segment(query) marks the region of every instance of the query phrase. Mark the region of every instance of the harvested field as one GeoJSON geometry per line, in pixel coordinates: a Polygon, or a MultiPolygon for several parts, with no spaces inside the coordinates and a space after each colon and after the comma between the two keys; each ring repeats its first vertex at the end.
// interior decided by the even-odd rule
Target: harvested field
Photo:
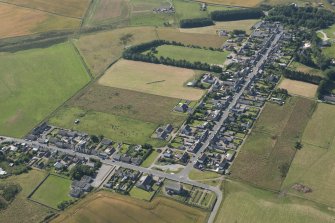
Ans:
{"type": "Polygon", "coordinates": [[[204,223],[207,217],[207,212],[184,205],[172,200],[160,197],[156,198],[151,202],[147,202],[116,194],[102,191],[91,195],[86,198],[68,210],[52,222],[54,223],[61,222],[69,222],[73,223],[78,222],[93,223],[106,223],[113,219],[113,222],[122,222],[133,223],[142,222],[151,223],[161,222],[172,223],[176,222],[191,223],[204,223]]]}
{"type": "Polygon", "coordinates": [[[287,79],[283,79],[279,85],[279,88],[286,89],[291,94],[305,97],[310,98],[315,98],[316,93],[318,88],[318,85],[308,83],[300,81],[298,81],[287,79]]]}
{"type": "Polygon", "coordinates": [[[188,88],[184,86],[186,82],[195,78],[195,73],[193,70],[156,64],[125,60],[120,60],[109,69],[103,77],[99,79],[98,83],[105,86],[114,87],[130,90],[140,91],[139,92],[175,98],[191,100],[199,100],[205,92],[201,90],[192,88],[188,88]]]}
{"type": "Polygon", "coordinates": [[[250,7],[254,7],[260,4],[264,0],[247,0],[249,1],[241,0],[201,0],[204,2],[216,4],[230,5],[233,6],[250,7]]]}
{"type": "Polygon", "coordinates": [[[232,175],[236,177],[261,187],[275,190],[279,190],[284,179],[281,169],[284,165],[289,165],[294,157],[296,150],[294,147],[296,142],[300,140],[307,122],[310,117],[315,105],[314,101],[302,98],[290,98],[287,103],[283,106],[267,104],[251,133],[248,137],[245,143],[232,166],[232,175]],[[269,117],[273,117],[272,121],[269,117]]]}
{"type": "Polygon", "coordinates": [[[85,110],[93,110],[131,118],[159,124],[165,124],[169,123],[175,126],[180,126],[183,121],[185,120],[186,116],[172,111],[174,107],[179,101],[179,99],[165,97],[128,90],[103,86],[97,84],[80,95],[77,95],[69,104],[73,106],[79,107],[85,110]]]}
{"type": "Polygon", "coordinates": [[[6,2],[15,5],[21,6],[27,8],[37,9],[43,11],[50,12],[59,15],[63,16],[76,18],[80,18],[84,15],[87,8],[90,2],[90,0],[57,0],[59,1],[51,0],[28,0],[30,1],[24,0],[2,0],[2,2],[6,2]]]}

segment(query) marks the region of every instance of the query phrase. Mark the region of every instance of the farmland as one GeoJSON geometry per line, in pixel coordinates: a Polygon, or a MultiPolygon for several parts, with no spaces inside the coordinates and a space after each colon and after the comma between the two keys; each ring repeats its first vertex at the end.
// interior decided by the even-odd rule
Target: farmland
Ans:
{"type": "Polygon", "coordinates": [[[232,167],[232,174],[233,176],[249,182],[258,186],[275,190],[279,190],[283,179],[283,173],[279,170],[285,165],[289,165],[294,157],[296,150],[294,147],[296,142],[300,140],[304,129],[314,107],[314,102],[308,99],[292,97],[288,101],[284,106],[280,106],[271,104],[267,104],[251,133],[236,159],[232,167]]]}
{"type": "Polygon", "coordinates": [[[204,0],[203,2],[211,3],[215,4],[219,4],[235,6],[248,7],[254,7],[263,2],[261,1],[263,0],[251,0],[247,1],[243,0],[204,0]]]}
{"type": "Polygon", "coordinates": [[[163,45],[156,48],[158,52],[156,57],[168,57],[177,60],[186,60],[192,62],[196,62],[202,60],[200,61],[204,63],[215,64],[223,64],[230,53],[227,51],[221,52],[223,51],[214,51],[202,49],[185,47],[180,46],[168,45],[163,45]]]}
{"type": "Polygon", "coordinates": [[[91,80],[79,58],[70,43],[64,43],[47,48],[27,50],[14,53],[4,53],[0,54],[0,106],[1,113],[0,118],[0,134],[18,137],[22,137],[37,124],[91,80]]]}
{"type": "Polygon", "coordinates": [[[307,126],[303,135],[302,140],[303,148],[297,152],[296,156],[292,164],[288,175],[284,183],[283,188],[290,191],[290,192],[298,195],[333,207],[335,204],[335,191],[333,186],[335,182],[334,170],[335,170],[334,160],[335,156],[335,143],[334,139],[335,135],[335,109],[332,105],[322,104],[318,104],[318,106],[307,126]],[[299,183],[312,189],[312,192],[308,193],[301,193],[290,188],[294,183],[299,183]]]}
{"type": "Polygon", "coordinates": [[[84,222],[88,223],[92,222],[99,223],[105,223],[112,219],[116,222],[127,222],[131,223],[136,222],[140,219],[144,222],[169,222],[198,223],[204,222],[207,216],[207,213],[198,209],[192,208],[174,201],[164,198],[159,197],[154,199],[151,203],[132,199],[128,197],[106,192],[99,192],[88,197],[71,208],[58,218],[53,221],[54,223],[61,222],[84,222]]]}
{"type": "Polygon", "coordinates": [[[122,88],[123,89],[133,90],[145,93],[175,98],[191,100],[199,100],[202,96],[204,92],[201,90],[184,87],[185,82],[195,79],[195,72],[192,70],[156,64],[154,64],[124,60],[120,60],[109,69],[103,77],[99,79],[98,83],[105,86],[122,88]]]}
{"type": "Polygon", "coordinates": [[[64,201],[72,200],[72,199],[69,195],[70,192],[71,180],[61,177],[54,175],[50,175],[34,193],[31,198],[33,200],[41,203],[51,207],[57,209],[57,205],[64,201]]]}
{"type": "Polygon", "coordinates": [[[318,69],[313,68],[305,65],[298,62],[293,62],[290,64],[290,68],[292,68],[294,70],[305,73],[313,75],[322,76],[323,76],[322,71],[318,69]]]}
{"type": "Polygon", "coordinates": [[[236,222],[263,223],[274,222],[272,223],[291,222],[300,223],[329,222],[329,223],[333,221],[334,212],[327,210],[325,207],[317,205],[312,202],[297,198],[288,196],[278,196],[278,194],[252,187],[238,182],[231,181],[225,182],[225,199],[218,213],[215,223],[236,222]]]}
{"type": "Polygon", "coordinates": [[[289,93],[295,95],[311,98],[314,98],[316,94],[318,86],[319,85],[316,85],[304,82],[287,79],[283,79],[280,84],[279,87],[280,88],[288,90],[289,93]]]}

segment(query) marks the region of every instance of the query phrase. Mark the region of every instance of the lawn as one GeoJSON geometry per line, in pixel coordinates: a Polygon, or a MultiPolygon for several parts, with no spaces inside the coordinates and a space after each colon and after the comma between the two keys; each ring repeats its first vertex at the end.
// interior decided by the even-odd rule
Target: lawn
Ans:
{"type": "Polygon", "coordinates": [[[186,47],[170,45],[162,45],[156,48],[158,52],[156,55],[158,57],[168,57],[177,60],[184,60],[192,62],[201,62],[211,64],[224,64],[225,61],[230,53],[231,52],[225,51],[214,51],[202,49],[186,47]]]}
{"type": "Polygon", "coordinates": [[[288,175],[284,183],[283,188],[291,193],[297,194],[308,199],[316,201],[334,207],[335,205],[335,192],[334,188],[335,180],[335,166],[334,162],[335,156],[335,107],[332,105],[322,104],[318,104],[318,106],[307,126],[304,132],[302,140],[303,148],[297,152],[297,154],[292,164],[288,175]],[[296,183],[300,183],[312,189],[312,192],[304,194],[289,188],[296,183]]]}
{"type": "Polygon", "coordinates": [[[291,222],[298,223],[333,222],[334,216],[334,212],[327,209],[312,202],[294,197],[288,196],[278,196],[278,194],[256,188],[233,181],[226,181],[224,194],[225,198],[216,218],[215,223],[237,222],[260,223],[267,223],[271,222],[274,223],[291,222]]]}
{"type": "Polygon", "coordinates": [[[323,74],[321,70],[310,67],[305,65],[298,62],[293,62],[290,64],[290,68],[292,68],[294,70],[305,73],[313,75],[322,76],[323,78],[323,74]]]}
{"type": "Polygon", "coordinates": [[[294,157],[296,151],[295,147],[295,143],[301,140],[302,134],[313,111],[315,103],[310,99],[298,98],[290,98],[284,106],[274,105],[268,103],[256,123],[232,166],[232,176],[236,177],[261,187],[275,190],[279,190],[284,178],[280,169],[283,165],[289,165],[294,157]]]}
{"type": "Polygon", "coordinates": [[[141,165],[143,167],[148,168],[152,163],[153,165],[153,163],[160,153],[158,153],[155,149],[146,159],[141,165]]]}
{"type": "Polygon", "coordinates": [[[79,131],[85,132],[89,134],[93,134],[98,135],[102,134],[106,137],[119,142],[123,142],[131,144],[139,144],[150,143],[153,145],[161,146],[165,142],[149,138],[158,126],[153,123],[145,122],[120,116],[116,116],[111,114],[93,111],[88,111],[75,107],[64,107],[56,113],[49,121],[51,124],[62,127],[79,131]],[[76,119],[80,119],[80,124],[77,125],[73,123],[76,119]]]}
{"type": "Polygon", "coordinates": [[[222,176],[222,175],[219,174],[214,172],[206,171],[200,171],[195,169],[191,169],[193,170],[189,173],[189,178],[192,180],[199,180],[197,181],[212,179],[218,178],[222,176]]]}
{"type": "Polygon", "coordinates": [[[301,96],[309,98],[315,98],[318,87],[318,85],[308,83],[300,81],[290,80],[292,79],[286,79],[284,78],[281,82],[278,87],[284,89],[286,89],[289,93],[290,94],[301,96]]]}
{"type": "Polygon", "coordinates": [[[98,83],[105,86],[114,87],[130,90],[139,91],[139,92],[175,98],[191,100],[199,100],[204,93],[204,91],[197,89],[185,87],[184,84],[189,81],[194,79],[196,74],[193,70],[157,64],[155,64],[125,60],[120,60],[110,68],[103,77],[99,79],[98,83]]]}
{"type": "Polygon", "coordinates": [[[181,204],[175,201],[161,197],[157,197],[150,202],[147,202],[116,194],[102,191],[102,192],[92,194],[77,204],[66,211],[52,222],[56,223],[59,222],[67,223],[65,222],[102,223],[109,223],[111,218],[115,222],[119,222],[136,223],[140,221],[148,223],[164,222],[169,223],[179,222],[188,223],[204,223],[207,217],[207,212],[181,204]]]}
{"type": "Polygon", "coordinates": [[[148,192],[142,189],[138,188],[135,186],[130,190],[129,194],[131,197],[136,198],[141,200],[150,201],[155,193],[155,191],[148,192]]]}
{"type": "Polygon", "coordinates": [[[22,191],[17,195],[15,199],[7,209],[0,212],[0,216],[1,222],[20,223],[40,222],[49,214],[53,212],[50,209],[43,206],[39,205],[34,202],[28,200],[27,197],[38,184],[46,175],[48,173],[41,171],[36,170],[32,170],[27,173],[16,176],[12,176],[8,178],[0,181],[8,183],[18,183],[22,187],[22,191]]]}
{"type": "Polygon", "coordinates": [[[17,137],[21,137],[28,133],[31,129],[57,108],[91,80],[83,65],[79,57],[70,43],[64,43],[47,48],[36,49],[21,51],[14,53],[1,53],[0,58],[0,135],[4,135],[17,137]]]}
{"type": "Polygon", "coordinates": [[[50,175],[34,193],[31,198],[33,200],[57,209],[58,204],[59,204],[64,201],[68,201],[73,199],[69,196],[71,183],[71,180],[61,177],[54,175],[50,175]]]}

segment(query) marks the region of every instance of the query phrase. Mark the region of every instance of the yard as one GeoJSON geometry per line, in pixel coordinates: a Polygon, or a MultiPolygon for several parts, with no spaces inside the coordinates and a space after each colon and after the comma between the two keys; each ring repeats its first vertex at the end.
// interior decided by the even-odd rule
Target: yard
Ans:
{"type": "Polygon", "coordinates": [[[142,189],[138,188],[135,186],[130,190],[129,194],[131,197],[136,198],[141,200],[150,201],[154,195],[155,193],[155,191],[151,191],[149,192],[142,189]]]}
{"type": "Polygon", "coordinates": [[[194,79],[196,74],[193,70],[162,65],[126,60],[120,60],[109,69],[103,77],[99,79],[98,83],[105,86],[114,87],[146,93],[168,97],[192,100],[199,100],[204,93],[204,91],[197,89],[185,87],[186,82],[194,79]]]}
{"type": "Polygon", "coordinates": [[[284,89],[286,89],[289,93],[290,94],[301,96],[309,98],[315,98],[318,87],[318,85],[308,83],[300,81],[290,80],[292,79],[286,79],[284,78],[281,82],[278,87],[284,89]]]}
{"type": "Polygon", "coordinates": [[[4,135],[17,137],[21,137],[28,133],[31,129],[57,108],[64,102],[90,81],[90,77],[86,71],[79,57],[70,43],[63,43],[47,48],[34,49],[12,53],[0,53],[0,60],[0,135],[4,135]]]}
{"type": "Polygon", "coordinates": [[[33,200],[41,203],[51,207],[57,209],[58,204],[59,204],[64,201],[68,201],[74,199],[69,196],[70,190],[70,188],[72,181],[66,178],[61,177],[54,175],[50,175],[34,193],[31,198],[33,200]]]}
{"type": "Polygon", "coordinates": [[[143,167],[148,168],[152,163],[153,165],[153,163],[160,153],[158,153],[155,149],[146,159],[141,165],[143,167]]]}

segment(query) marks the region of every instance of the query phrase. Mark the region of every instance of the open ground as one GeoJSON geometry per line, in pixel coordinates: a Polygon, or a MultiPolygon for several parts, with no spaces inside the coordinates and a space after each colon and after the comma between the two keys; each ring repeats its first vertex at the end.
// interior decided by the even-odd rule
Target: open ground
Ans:
{"type": "Polygon", "coordinates": [[[198,89],[184,87],[185,83],[194,79],[196,74],[193,70],[157,64],[153,64],[126,60],[120,60],[110,68],[103,77],[99,79],[98,83],[105,86],[114,87],[131,90],[163,96],[182,99],[193,100],[199,100],[205,92],[198,89]]]}
{"type": "Polygon", "coordinates": [[[22,137],[49,114],[53,111],[91,80],[83,65],[78,55],[70,43],[64,43],[47,48],[35,49],[13,53],[0,53],[0,60],[0,134],[9,136],[22,137]]]}
{"type": "Polygon", "coordinates": [[[314,98],[316,94],[318,86],[318,85],[308,83],[300,81],[298,81],[287,79],[284,78],[279,85],[279,88],[286,89],[291,94],[306,97],[310,98],[314,98]]]}

